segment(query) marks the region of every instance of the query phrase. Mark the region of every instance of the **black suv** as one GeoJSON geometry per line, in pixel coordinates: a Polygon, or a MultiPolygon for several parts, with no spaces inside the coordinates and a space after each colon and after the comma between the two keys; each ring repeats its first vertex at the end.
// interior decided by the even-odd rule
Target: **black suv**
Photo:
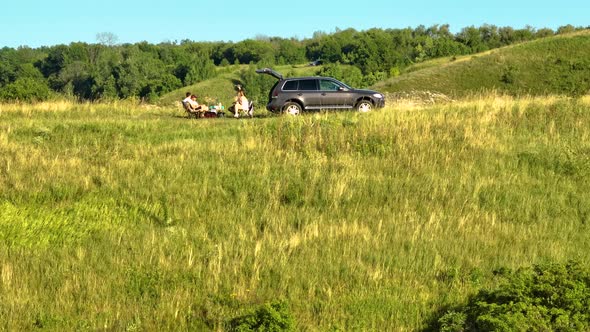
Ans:
{"type": "Polygon", "coordinates": [[[375,108],[380,108],[384,107],[385,101],[383,94],[375,91],[355,89],[331,77],[307,77],[285,78],[280,74],[269,68],[255,70],[260,74],[268,74],[278,79],[278,81],[270,91],[267,109],[272,112],[282,112],[295,115],[307,110],[334,109],[355,109],[361,112],[367,112],[375,108]]]}

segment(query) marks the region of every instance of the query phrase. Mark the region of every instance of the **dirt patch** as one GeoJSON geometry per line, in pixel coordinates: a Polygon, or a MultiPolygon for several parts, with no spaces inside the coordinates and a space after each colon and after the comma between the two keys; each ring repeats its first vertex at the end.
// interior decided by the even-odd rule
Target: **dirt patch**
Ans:
{"type": "Polygon", "coordinates": [[[446,95],[438,92],[428,91],[417,91],[414,90],[410,91],[405,91],[390,93],[386,93],[386,100],[388,104],[401,104],[429,105],[454,102],[454,100],[446,95]]]}

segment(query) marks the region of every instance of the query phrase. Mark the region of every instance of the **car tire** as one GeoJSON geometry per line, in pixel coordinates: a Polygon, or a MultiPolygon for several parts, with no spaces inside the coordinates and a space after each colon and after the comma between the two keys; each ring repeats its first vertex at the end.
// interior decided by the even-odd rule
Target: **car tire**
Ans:
{"type": "Polygon", "coordinates": [[[373,105],[371,101],[367,100],[362,100],[358,102],[356,106],[356,110],[363,113],[372,111],[373,107],[373,105]]]}
{"type": "Polygon", "coordinates": [[[301,105],[295,102],[288,102],[286,103],[285,103],[282,109],[282,111],[284,114],[293,115],[298,115],[301,113],[302,109],[301,105]]]}

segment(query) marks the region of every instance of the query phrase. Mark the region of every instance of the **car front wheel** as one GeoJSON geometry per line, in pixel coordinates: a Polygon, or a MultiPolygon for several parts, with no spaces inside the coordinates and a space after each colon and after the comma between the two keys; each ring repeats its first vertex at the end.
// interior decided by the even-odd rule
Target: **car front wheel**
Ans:
{"type": "Polygon", "coordinates": [[[372,110],[373,106],[373,105],[370,101],[366,100],[361,100],[357,105],[356,107],[357,111],[362,112],[368,112],[372,110]]]}
{"type": "Polygon", "coordinates": [[[299,115],[301,112],[301,106],[298,104],[294,102],[287,102],[283,107],[283,113],[290,115],[299,115]]]}

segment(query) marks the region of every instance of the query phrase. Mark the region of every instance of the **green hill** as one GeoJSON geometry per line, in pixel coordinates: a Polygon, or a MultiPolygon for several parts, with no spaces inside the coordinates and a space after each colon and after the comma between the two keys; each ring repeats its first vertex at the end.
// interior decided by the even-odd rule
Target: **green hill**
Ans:
{"type": "Polygon", "coordinates": [[[226,68],[218,68],[219,73],[215,78],[209,79],[171,92],[161,97],[158,104],[166,106],[174,105],[184,98],[187,91],[197,95],[199,103],[205,103],[210,104],[216,101],[221,102],[226,105],[230,102],[235,93],[234,86],[239,80],[239,74],[240,70],[245,69],[246,66],[231,66],[226,68]]]}
{"type": "MultiPolygon", "coordinates": [[[[173,91],[161,97],[158,104],[166,106],[174,105],[184,98],[186,92],[189,91],[198,95],[199,102],[204,103],[210,103],[216,101],[223,103],[225,105],[229,105],[233,99],[235,92],[234,88],[235,84],[239,83],[243,84],[241,77],[241,72],[248,70],[248,65],[237,65],[226,67],[218,67],[218,75],[214,78],[200,82],[196,84],[173,91]]],[[[305,65],[293,66],[286,65],[273,67],[276,70],[286,76],[298,76],[315,75],[321,66],[310,67],[305,65]]],[[[266,100],[255,100],[261,104],[266,103],[266,100]]],[[[268,91],[264,91],[263,97],[266,98],[268,91]]],[[[256,99],[262,99],[258,95],[256,99]]],[[[248,91],[248,86],[245,90],[248,91]]]]}
{"type": "Polygon", "coordinates": [[[590,87],[590,31],[586,30],[572,34],[541,39],[460,58],[450,58],[438,59],[414,65],[406,70],[404,74],[376,84],[374,88],[380,91],[387,92],[421,91],[425,90],[439,92],[455,98],[491,90],[514,95],[528,94],[533,95],[555,94],[578,95],[589,93],[590,87]]]}

